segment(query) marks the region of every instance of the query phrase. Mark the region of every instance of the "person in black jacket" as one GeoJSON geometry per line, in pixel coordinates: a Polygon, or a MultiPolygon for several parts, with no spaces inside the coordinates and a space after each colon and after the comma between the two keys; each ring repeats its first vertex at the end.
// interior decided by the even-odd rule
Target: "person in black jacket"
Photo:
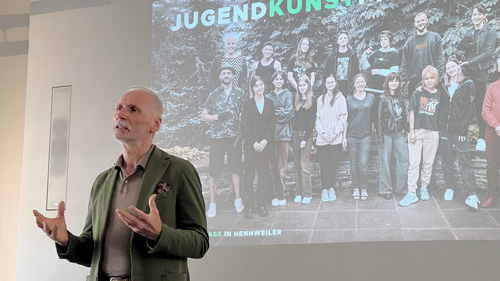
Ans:
{"type": "Polygon", "coordinates": [[[472,160],[469,151],[470,147],[469,144],[468,129],[470,124],[473,120],[475,111],[475,87],[474,83],[471,79],[463,76],[460,66],[460,62],[454,58],[449,58],[445,66],[444,82],[438,119],[438,126],[440,138],[439,145],[446,188],[444,200],[449,201],[453,200],[455,186],[456,186],[454,171],[453,151],[454,149],[460,166],[462,180],[467,197],[466,204],[473,209],[478,209],[479,200],[476,193],[477,186],[476,184],[472,160]]]}
{"type": "Polygon", "coordinates": [[[257,203],[258,214],[262,217],[269,215],[265,204],[270,200],[273,184],[269,169],[269,165],[274,147],[274,137],[276,121],[274,105],[273,101],[264,97],[265,87],[265,82],[257,75],[251,78],[249,90],[253,98],[246,102],[242,110],[241,125],[241,130],[244,142],[244,167],[245,171],[244,180],[243,199],[245,207],[245,218],[250,219],[254,217],[255,203],[257,203]],[[257,169],[258,177],[258,187],[255,195],[254,187],[255,169],[257,169]]]}
{"type": "Polygon", "coordinates": [[[384,93],[379,98],[377,125],[378,146],[380,163],[379,195],[383,198],[388,200],[392,198],[392,192],[403,194],[403,190],[407,183],[408,177],[409,157],[409,153],[405,135],[408,130],[408,126],[404,99],[401,94],[402,90],[402,82],[399,74],[392,72],[387,76],[383,85],[384,89],[384,93]],[[396,162],[394,179],[395,179],[394,189],[392,183],[390,167],[391,160],[394,156],[396,162]]]}
{"type": "Polygon", "coordinates": [[[471,19],[474,26],[465,34],[462,40],[461,45],[465,42],[469,42],[462,59],[461,66],[465,71],[465,74],[473,80],[475,87],[475,95],[477,115],[477,120],[479,128],[479,138],[475,150],[486,151],[486,146],[484,139],[485,135],[486,123],[482,117],[482,107],[486,91],[488,80],[488,70],[494,66],[494,61],[493,56],[495,51],[496,39],[496,33],[495,28],[487,24],[486,8],[481,4],[477,4],[472,8],[471,19]]]}

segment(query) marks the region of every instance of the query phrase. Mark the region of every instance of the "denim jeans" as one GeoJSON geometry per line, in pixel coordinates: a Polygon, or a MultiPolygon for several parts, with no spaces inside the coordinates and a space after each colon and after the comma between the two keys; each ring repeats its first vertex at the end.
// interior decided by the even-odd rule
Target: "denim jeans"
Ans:
{"type": "Polygon", "coordinates": [[[458,140],[459,136],[457,132],[445,131],[440,131],[439,149],[442,162],[443,171],[446,187],[448,189],[455,189],[456,184],[454,164],[453,154],[453,150],[455,150],[459,165],[465,193],[468,196],[476,193],[477,187],[474,174],[473,163],[469,152],[470,146],[468,137],[463,141],[458,140]]]}
{"type": "Polygon", "coordinates": [[[500,177],[499,171],[500,163],[500,136],[496,133],[494,128],[487,126],[486,129],[485,136],[487,151],[487,172],[488,190],[489,194],[494,195],[500,195],[500,187],[499,189],[500,177]]]}
{"type": "Polygon", "coordinates": [[[308,197],[312,196],[312,186],[310,172],[308,164],[312,145],[312,136],[309,137],[304,148],[300,149],[300,143],[305,132],[306,131],[296,131],[294,130],[292,134],[292,141],[293,155],[296,173],[297,195],[303,195],[304,197],[308,197]]]}
{"type": "Polygon", "coordinates": [[[380,164],[379,189],[379,194],[389,194],[394,191],[401,194],[404,193],[403,188],[407,185],[409,161],[409,154],[408,147],[406,143],[404,135],[401,133],[397,133],[393,134],[384,134],[384,147],[378,146],[380,164]],[[392,157],[395,161],[395,173],[394,177],[391,177],[391,170],[390,168],[392,157]],[[393,187],[392,180],[394,180],[394,189],[393,187]]]}
{"type": "Polygon", "coordinates": [[[350,169],[352,180],[352,184],[355,189],[357,188],[366,189],[368,185],[368,162],[370,153],[371,143],[371,135],[364,137],[351,137],[347,136],[347,147],[349,155],[350,165],[350,169]]]}

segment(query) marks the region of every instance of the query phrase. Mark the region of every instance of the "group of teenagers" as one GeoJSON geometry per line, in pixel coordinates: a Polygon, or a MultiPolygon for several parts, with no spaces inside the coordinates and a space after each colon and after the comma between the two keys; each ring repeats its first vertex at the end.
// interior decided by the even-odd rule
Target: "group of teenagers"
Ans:
{"type": "Polygon", "coordinates": [[[380,49],[368,48],[359,59],[349,46],[349,33],[342,29],[337,36],[338,49],[327,57],[319,90],[315,90],[317,67],[312,55],[309,38],[300,39],[295,53],[290,59],[284,73],[280,62],[273,58],[274,46],[272,42],[264,42],[262,50],[263,58],[252,65],[248,92],[241,89],[246,87],[246,59],[236,53],[237,43],[235,37],[227,37],[225,44],[225,54],[216,57],[210,70],[209,85],[211,92],[203,106],[201,120],[211,124],[211,140],[209,160],[210,200],[207,217],[215,217],[217,207],[215,199],[217,178],[221,173],[226,152],[235,191],[235,208],[250,220],[257,214],[263,217],[268,215],[267,204],[282,206],[287,204],[284,191],[289,148],[292,148],[296,179],[295,203],[310,204],[313,194],[309,164],[311,149],[316,148],[315,161],[320,163],[321,201],[336,201],[337,164],[344,149],[348,151],[352,181],[352,197],[357,200],[368,200],[368,163],[372,142],[372,131],[376,138],[380,163],[378,195],[390,201],[395,193],[404,196],[398,203],[402,206],[408,206],[422,200],[430,200],[428,188],[435,159],[439,148],[446,187],[443,200],[453,201],[456,185],[453,155],[458,159],[466,199],[465,204],[472,210],[477,210],[479,206],[488,207],[497,203],[499,191],[500,135],[500,82],[493,83],[487,88],[488,72],[495,64],[493,57],[496,41],[496,32],[487,22],[485,6],[478,4],[473,7],[471,18],[474,25],[461,41],[460,59],[451,55],[445,62],[440,34],[427,30],[428,21],[426,13],[416,14],[414,24],[418,32],[409,37],[400,53],[391,46],[393,35],[388,29],[379,33],[380,49]],[[478,198],[468,133],[469,125],[477,121],[480,129],[477,150],[487,150],[487,172],[489,196],[482,204],[478,198]],[[241,163],[244,169],[243,187],[240,193],[241,163]],[[391,172],[391,160],[395,161],[395,169],[391,172]],[[256,190],[254,186],[256,171],[258,176],[256,190]],[[408,96],[403,94],[405,86],[408,90],[408,96]]]}

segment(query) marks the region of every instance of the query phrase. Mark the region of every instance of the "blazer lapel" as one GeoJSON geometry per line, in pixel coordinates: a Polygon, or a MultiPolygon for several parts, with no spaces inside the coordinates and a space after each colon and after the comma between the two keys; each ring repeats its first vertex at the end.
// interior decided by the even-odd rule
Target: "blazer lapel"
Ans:
{"type": "Polygon", "coordinates": [[[155,146],[149,160],[145,171],[143,175],[142,183],[141,188],[139,192],[138,199],[136,205],[137,208],[149,214],[149,206],[148,202],[151,195],[155,193],[157,186],[161,180],[170,163],[169,155],[162,152],[159,148],[155,146]]]}
{"type": "Polygon", "coordinates": [[[103,240],[105,230],[107,226],[107,221],[109,208],[111,199],[118,174],[118,169],[113,168],[106,177],[103,188],[102,197],[97,201],[98,206],[95,209],[99,211],[96,214],[97,216],[94,221],[93,226],[98,236],[103,240]]]}

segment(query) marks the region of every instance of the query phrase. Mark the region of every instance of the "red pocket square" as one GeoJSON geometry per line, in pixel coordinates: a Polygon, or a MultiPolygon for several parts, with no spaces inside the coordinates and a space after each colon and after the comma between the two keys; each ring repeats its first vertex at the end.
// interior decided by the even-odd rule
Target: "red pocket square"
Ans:
{"type": "Polygon", "coordinates": [[[161,182],[158,185],[158,186],[156,190],[156,194],[161,194],[159,193],[167,192],[171,190],[171,185],[169,183],[161,182]]]}

